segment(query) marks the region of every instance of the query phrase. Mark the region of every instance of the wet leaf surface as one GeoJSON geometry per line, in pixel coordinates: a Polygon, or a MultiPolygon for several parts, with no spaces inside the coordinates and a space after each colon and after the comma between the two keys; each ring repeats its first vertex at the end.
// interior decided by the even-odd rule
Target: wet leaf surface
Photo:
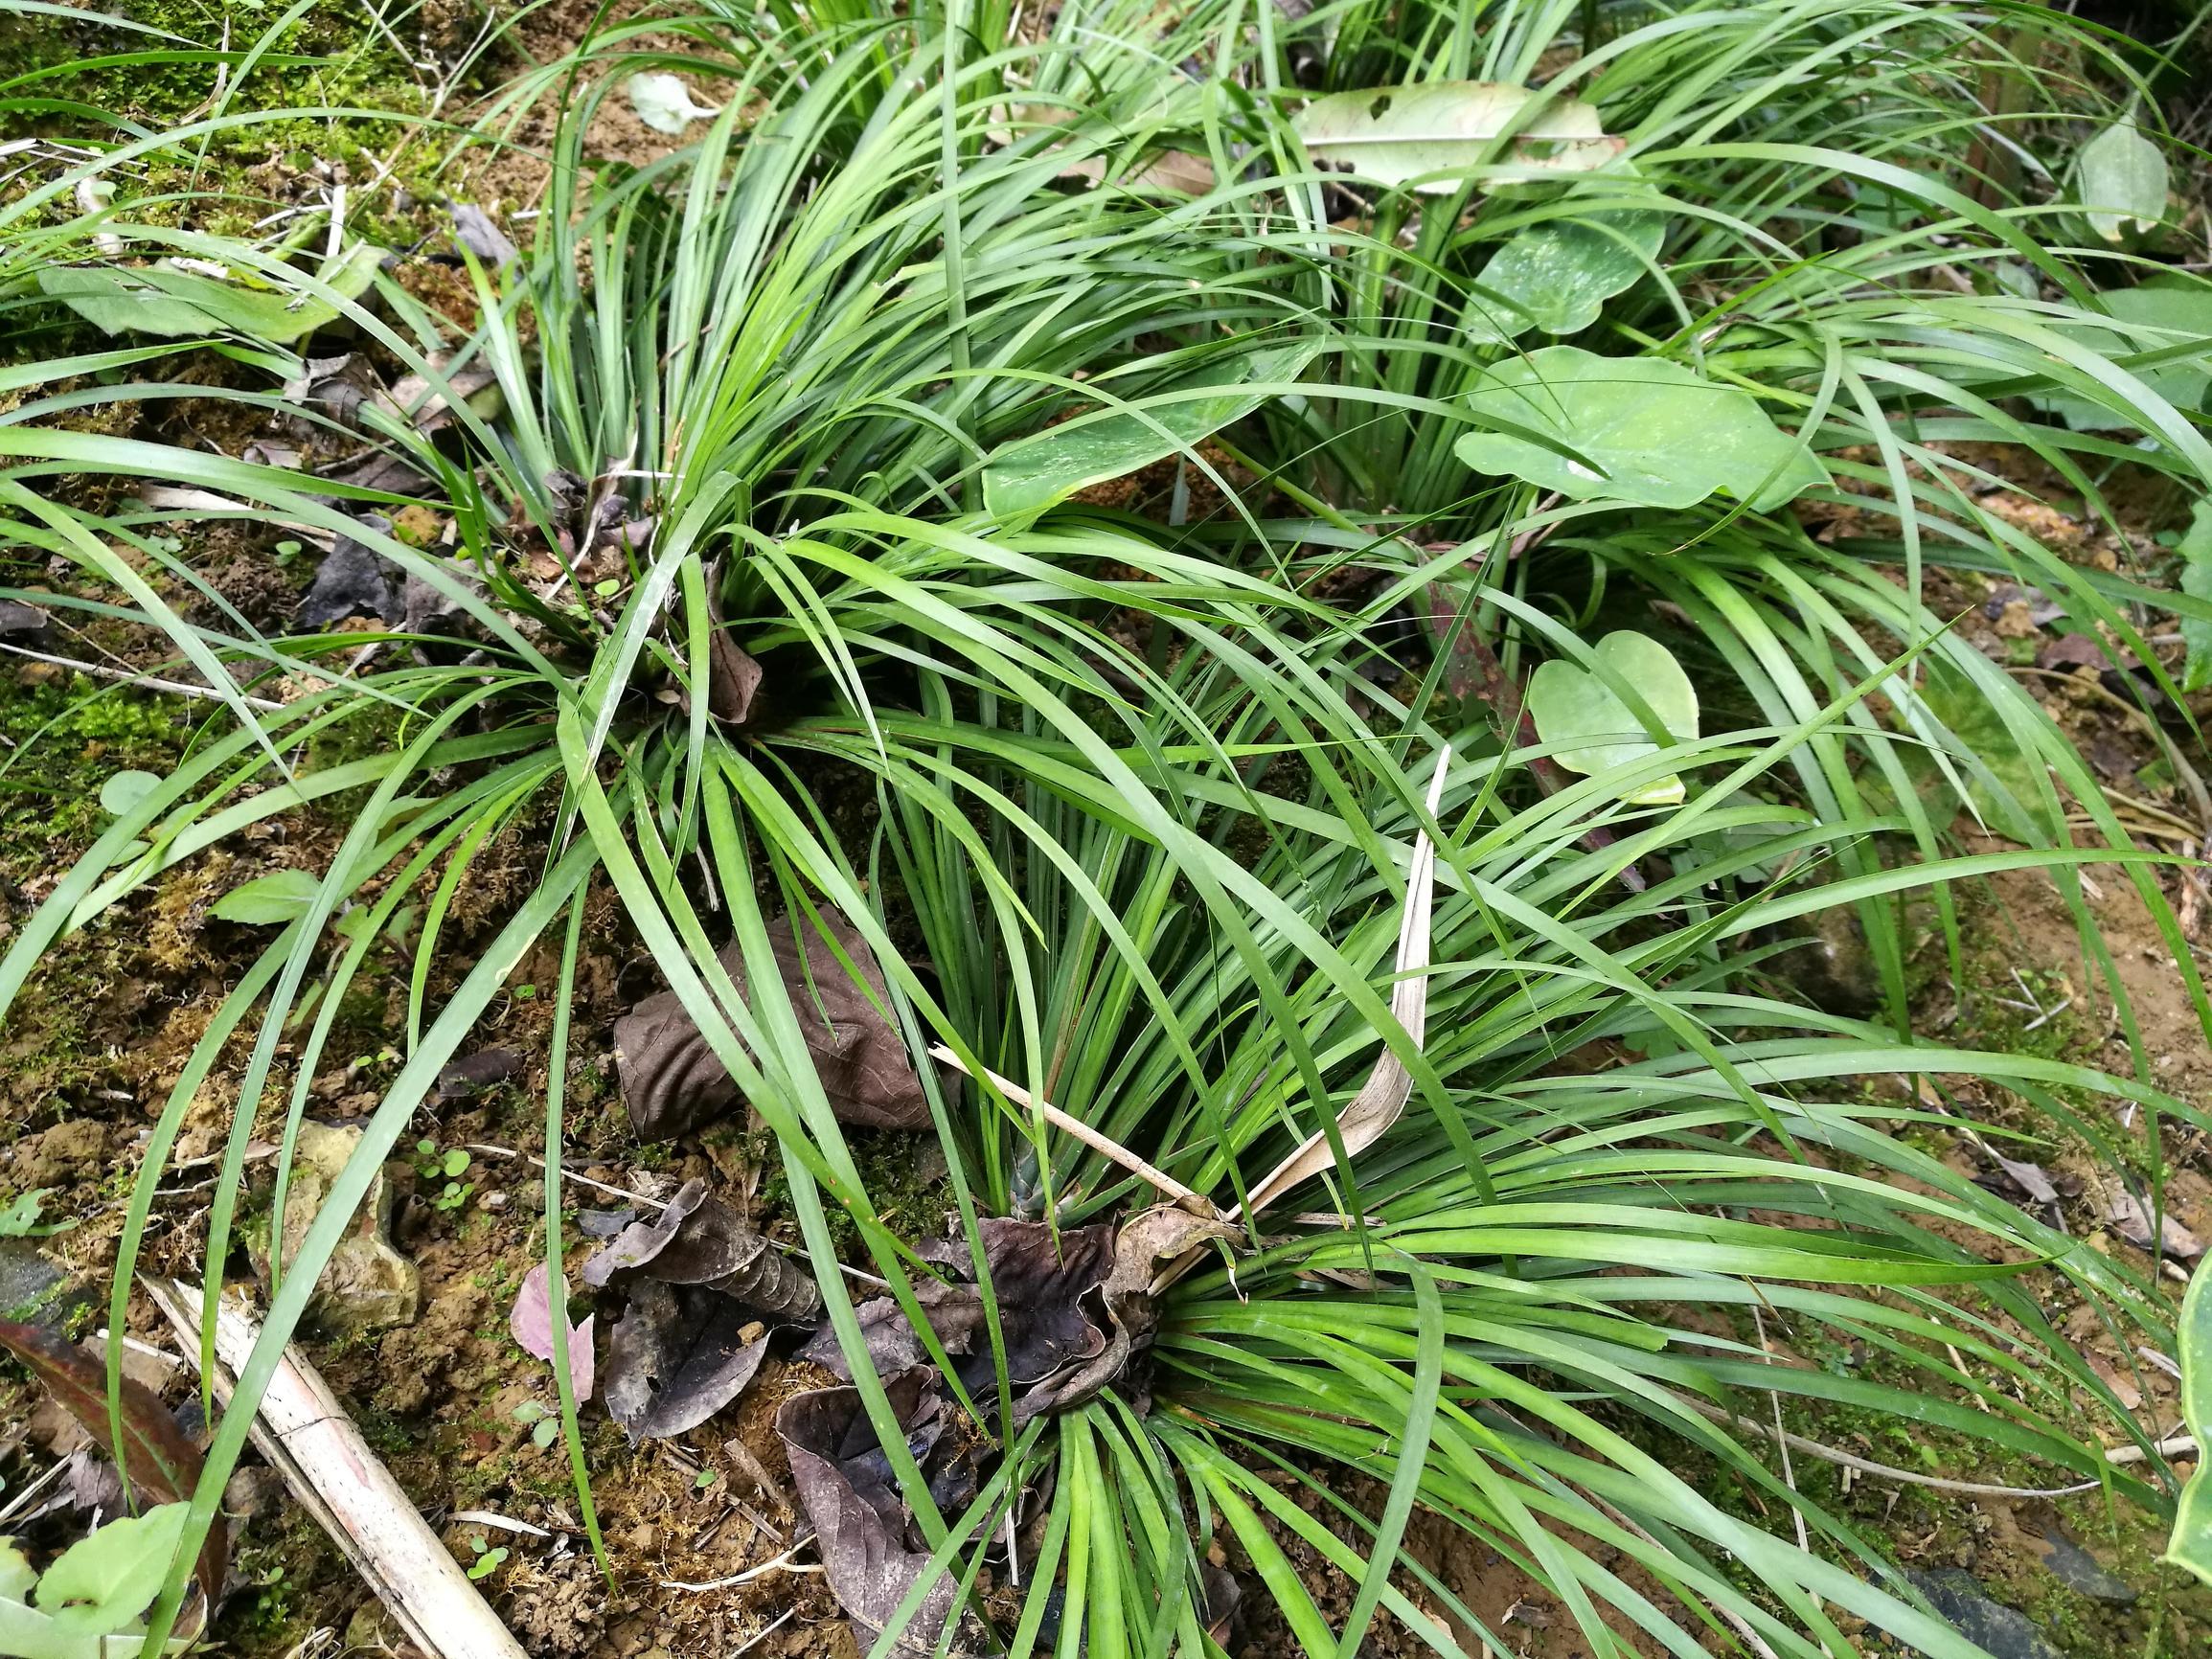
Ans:
{"type": "MultiPolygon", "coordinates": [[[[843,1123],[876,1127],[919,1128],[929,1123],[927,1102],[903,1042],[888,1017],[889,998],[881,969],[859,932],[834,908],[824,907],[819,914],[835,950],[811,920],[787,913],[769,924],[770,943],[832,1112],[843,1123]]],[[[624,1101],[640,1138],[666,1139],[729,1113],[739,1102],[738,1088],[673,991],[647,998],[615,1023],[616,1055],[624,1101]]],[[[741,950],[733,942],[718,958],[742,996],[748,992],[741,950]]]]}

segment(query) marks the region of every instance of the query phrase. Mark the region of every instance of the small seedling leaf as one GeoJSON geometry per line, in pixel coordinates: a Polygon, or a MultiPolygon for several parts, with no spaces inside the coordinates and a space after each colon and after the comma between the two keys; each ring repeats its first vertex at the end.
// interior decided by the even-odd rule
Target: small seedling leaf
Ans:
{"type": "Polygon", "coordinates": [[[254,926],[277,926],[290,923],[306,912],[320,886],[319,878],[307,871],[285,870],[249,880],[227,893],[210,907],[210,914],[218,920],[254,926]]]}
{"type": "Polygon", "coordinates": [[[111,775],[103,785],[99,799],[102,809],[111,815],[120,816],[131,810],[160,786],[162,780],[155,774],[140,770],[124,770],[111,775]]]}

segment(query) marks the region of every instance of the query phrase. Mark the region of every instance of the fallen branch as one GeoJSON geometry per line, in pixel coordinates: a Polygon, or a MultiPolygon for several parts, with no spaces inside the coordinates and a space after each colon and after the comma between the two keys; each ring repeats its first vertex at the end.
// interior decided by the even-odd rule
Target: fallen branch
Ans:
{"type": "MultiPolygon", "coordinates": [[[[525,1659],[522,1650],[363,1439],[353,1420],[305,1356],[289,1344],[258,1406],[251,1430],[252,1442],[364,1579],[409,1640],[433,1659],[525,1659]]],[[[225,1408],[261,1330],[257,1322],[234,1302],[220,1302],[216,1315],[214,1391],[225,1408]]],[[[187,1357],[200,1353],[200,1291],[182,1283],[143,1280],[144,1287],[176,1329],[187,1357]]]]}

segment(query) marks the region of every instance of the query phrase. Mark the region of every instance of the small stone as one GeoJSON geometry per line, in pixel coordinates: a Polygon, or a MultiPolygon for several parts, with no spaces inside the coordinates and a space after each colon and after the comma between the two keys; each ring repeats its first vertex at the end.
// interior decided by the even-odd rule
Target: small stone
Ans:
{"type": "Polygon", "coordinates": [[[97,1298],[88,1285],[73,1282],[70,1273],[42,1254],[32,1240],[25,1239],[0,1239],[0,1319],[34,1325],[58,1333],[79,1310],[91,1306],[97,1298]]]}
{"type": "Polygon", "coordinates": [[[504,1190],[494,1190],[483,1193],[478,1200],[480,1207],[486,1211],[496,1214],[506,1211],[512,1203],[512,1195],[504,1190]]]}
{"type": "Polygon", "coordinates": [[[2092,1599],[2120,1606],[2137,1602],[2138,1593],[2101,1565],[2088,1552],[2055,1525],[2046,1530],[2043,1564],[2065,1586],[2092,1599]]]}
{"type": "Polygon", "coordinates": [[[737,1340],[741,1345],[749,1345],[760,1340],[765,1335],[766,1328],[763,1322],[753,1320],[740,1329],[737,1334],[737,1340]]]}
{"type": "Polygon", "coordinates": [[[225,1489],[222,1507],[225,1513],[237,1519],[244,1520],[258,1518],[273,1511],[282,1492],[283,1483],[275,1471],[263,1466],[236,1470],[225,1489]]]}
{"type": "MultiPolygon", "coordinates": [[[[306,1317],[328,1335],[340,1336],[413,1323],[420,1309],[420,1278],[415,1264],[392,1247],[390,1228],[397,1181],[405,1177],[405,1167],[387,1164],[375,1179],[353,1231],[342,1239],[327,1261],[306,1317]]],[[[301,1127],[287,1191],[282,1229],[282,1261],[291,1262],[321,1208],[329,1190],[362,1139],[362,1131],[306,1121],[301,1127]]],[[[257,1274],[267,1284],[269,1263],[265,1239],[248,1249],[257,1274]]]]}
{"type": "Polygon", "coordinates": [[[1929,1572],[1908,1571],[1906,1575],[1938,1613],[1963,1636],[1997,1659],[2064,1659],[2067,1657],[2026,1615],[1989,1597],[1971,1574],[1954,1568],[1929,1572]]]}

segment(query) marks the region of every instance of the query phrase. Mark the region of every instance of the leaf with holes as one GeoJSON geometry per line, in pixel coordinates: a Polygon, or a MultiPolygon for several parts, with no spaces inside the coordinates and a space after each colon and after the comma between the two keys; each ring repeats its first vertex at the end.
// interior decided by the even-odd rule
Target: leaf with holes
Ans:
{"type": "Polygon", "coordinates": [[[1535,329],[1555,335],[1574,334],[1595,323],[1606,301],[1632,286],[1646,272],[1663,239],[1666,219],[1659,213],[1632,210],[1593,214],[1586,218],[1552,220],[1527,227],[1507,239],[1485,266],[1470,303],[1465,328],[1471,342],[1500,345],[1535,329]]]}
{"type": "Polygon", "coordinates": [[[1417,86],[1343,92],[1315,100],[1296,116],[1292,127],[1314,162],[1343,166],[1358,176],[1392,186],[1410,184],[1423,193],[1448,193],[1479,170],[1485,184],[1592,170],[1621,155],[1626,141],[1606,135],[1595,106],[1509,84],[1447,80],[1417,86]]]}
{"type": "MultiPolygon", "coordinates": [[[[1525,701],[1544,743],[1555,746],[1554,760],[1567,770],[1593,776],[1659,752],[1641,722],[1605,679],[1573,662],[1556,658],[1543,663],[1531,677],[1525,701]]],[[[1699,712],[1695,689],[1666,648],[1641,633],[1623,629],[1603,637],[1593,652],[1605,672],[1638,694],[1675,739],[1687,739],[1698,736],[1699,712]]],[[[1678,776],[1636,784],[1622,798],[1637,805],[1664,805],[1681,802],[1685,791],[1678,776]]]]}
{"type": "Polygon", "coordinates": [[[1606,499],[1649,507],[1687,508],[1717,492],[1743,499],[1754,511],[1772,511],[1828,477],[1803,440],[1784,434],[1748,394],[1708,380],[1666,358],[1604,358],[1571,346],[1552,346],[1492,367],[1465,398],[1466,413],[1477,424],[1494,428],[1463,436],[1454,447],[1461,460],[1482,474],[1513,477],[1578,500],[1606,499]]]}
{"type": "Polygon", "coordinates": [[[986,508],[995,518],[1022,518],[1042,512],[1083,489],[1129,474],[1164,457],[1189,448],[1253,412],[1275,389],[1294,380],[1317,352],[1317,341],[1213,358],[1179,383],[1129,398],[1129,412],[1090,415],[1001,447],[986,464],[983,481],[986,508]]]}
{"type": "Polygon", "coordinates": [[[2163,150],[2130,120],[2110,125],[2084,146],[2076,160],[2076,191],[2091,231],[2107,241],[2119,243],[2132,235],[2155,230],[2166,212],[2169,183],[2168,166],[2163,150]]]}

